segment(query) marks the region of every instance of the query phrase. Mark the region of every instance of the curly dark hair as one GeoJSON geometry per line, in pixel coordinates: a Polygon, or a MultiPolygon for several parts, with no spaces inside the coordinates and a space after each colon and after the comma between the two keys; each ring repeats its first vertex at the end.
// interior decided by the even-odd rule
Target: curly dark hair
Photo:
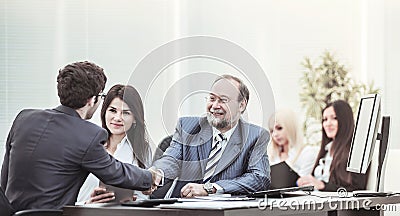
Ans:
{"type": "Polygon", "coordinates": [[[77,109],[82,107],[86,104],[88,99],[94,96],[97,96],[100,92],[104,90],[107,79],[102,68],[93,63],[86,61],[81,62],[77,62],[66,65],[63,69],[60,69],[57,78],[57,85],[58,95],[60,99],[60,103],[65,106],[69,107],[73,109],[77,109]]]}

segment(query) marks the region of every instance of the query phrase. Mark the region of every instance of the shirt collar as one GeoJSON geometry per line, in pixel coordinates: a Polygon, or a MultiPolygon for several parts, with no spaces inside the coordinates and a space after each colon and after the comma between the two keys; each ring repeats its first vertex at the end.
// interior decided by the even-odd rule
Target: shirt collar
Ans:
{"type": "Polygon", "coordinates": [[[122,146],[127,145],[130,147],[131,147],[128,139],[126,135],[121,141],[118,145],[117,143],[117,147],[116,151],[122,147],[122,146]]]}
{"type": "Polygon", "coordinates": [[[333,142],[329,142],[329,143],[325,145],[325,150],[329,152],[330,152],[331,147],[333,142]]]}
{"type": "Polygon", "coordinates": [[[121,141],[120,143],[128,143],[129,142],[127,136],[125,136],[121,141]]]}
{"type": "MultiPolygon", "coordinates": [[[[235,130],[238,124],[237,124],[229,130],[224,133],[222,133],[226,139],[227,143],[235,130]]],[[[213,138],[214,138],[220,134],[221,132],[214,127],[212,127],[213,131],[213,138]]]]}

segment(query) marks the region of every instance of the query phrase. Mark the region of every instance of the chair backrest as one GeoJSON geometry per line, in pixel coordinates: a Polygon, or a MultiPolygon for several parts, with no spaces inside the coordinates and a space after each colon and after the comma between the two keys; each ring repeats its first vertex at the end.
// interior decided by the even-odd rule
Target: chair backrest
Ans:
{"type": "Polygon", "coordinates": [[[169,146],[172,140],[172,135],[168,135],[170,136],[165,137],[159,144],[154,154],[153,158],[153,162],[157,160],[162,156],[165,151],[169,146]]]}
{"type": "MultiPolygon", "coordinates": [[[[169,147],[172,140],[172,135],[165,137],[159,144],[154,154],[153,158],[153,162],[161,158],[161,157],[167,148],[169,147]]],[[[166,194],[170,188],[174,181],[165,179],[164,186],[163,186],[159,188],[150,195],[151,198],[157,198],[161,199],[165,197],[166,194]]]]}
{"type": "Polygon", "coordinates": [[[10,203],[3,190],[4,189],[0,187],[0,215],[9,216],[13,214],[15,212],[10,203]]]}
{"type": "Polygon", "coordinates": [[[22,210],[17,212],[12,216],[62,216],[63,211],[62,210],[48,209],[31,209],[27,210],[22,210]]]}
{"type": "MultiPolygon", "coordinates": [[[[385,176],[384,180],[385,188],[386,191],[400,191],[400,180],[399,182],[400,176],[400,172],[398,172],[400,161],[400,149],[388,149],[388,153],[386,170],[389,172],[385,172],[385,176]]],[[[385,214],[386,216],[386,211],[385,214]]]]}

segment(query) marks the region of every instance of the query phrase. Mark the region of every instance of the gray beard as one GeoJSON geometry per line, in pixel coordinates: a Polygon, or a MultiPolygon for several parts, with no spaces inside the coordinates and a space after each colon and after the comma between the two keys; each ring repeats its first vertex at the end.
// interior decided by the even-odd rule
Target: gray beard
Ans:
{"type": "Polygon", "coordinates": [[[211,125],[217,129],[221,129],[225,128],[229,126],[230,122],[229,122],[225,119],[221,119],[221,120],[211,115],[213,114],[207,113],[207,119],[210,125],[211,125]]]}

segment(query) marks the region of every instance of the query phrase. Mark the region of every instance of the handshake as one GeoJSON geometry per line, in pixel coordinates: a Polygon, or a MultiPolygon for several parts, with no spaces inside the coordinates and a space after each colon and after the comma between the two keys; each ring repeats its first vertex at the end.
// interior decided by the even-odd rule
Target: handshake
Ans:
{"type": "Polygon", "coordinates": [[[152,183],[151,188],[147,190],[142,192],[143,194],[148,195],[152,194],[156,189],[157,191],[158,186],[162,186],[161,181],[162,183],[163,173],[159,170],[158,170],[154,167],[152,167],[147,170],[150,171],[152,175],[152,183]]]}
{"type": "MultiPolygon", "coordinates": [[[[85,204],[96,203],[105,203],[115,201],[116,197],[116,194],[112,191],[107,190],[104,186],[100,186],[95,188],[91,194],[89,199],[85,201],[85,204]]],[[[151,187],[147,190],[141,192],[145,195],[149,195],[153,193],[157,188],[158,186],[162,186],[161,184],[163,176],[162,172],[154,167],[152,167],[148,169],[152,175],[152,183],[151,187]]],[[[134,200],[138,199],[137,198],[136,194],[129,198],[129,199],[134,200]]]]}

